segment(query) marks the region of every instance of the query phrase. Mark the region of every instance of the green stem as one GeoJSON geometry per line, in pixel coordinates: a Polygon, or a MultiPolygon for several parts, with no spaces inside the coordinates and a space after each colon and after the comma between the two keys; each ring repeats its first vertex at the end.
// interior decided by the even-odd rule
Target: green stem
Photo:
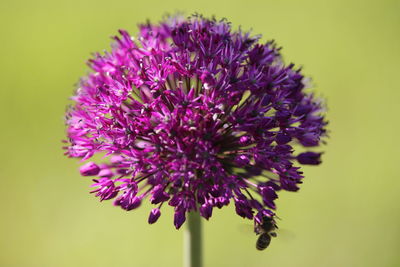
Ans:
{"type": "Polygon", "coordinates": [[[202,237],[201,218],[198,212],[189,212],[184,233],[184,267],[203,267],[202,256],[202,237]]]}

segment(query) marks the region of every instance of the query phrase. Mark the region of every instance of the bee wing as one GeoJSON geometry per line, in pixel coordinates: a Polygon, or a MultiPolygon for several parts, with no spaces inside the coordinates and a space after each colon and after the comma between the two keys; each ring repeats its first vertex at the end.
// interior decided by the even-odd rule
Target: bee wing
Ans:
{"type": "Polygon", "coordinates": [[[254,225],[243,223],[238,225],[238,231],[243,234],[255,234],[254,225]]]}
{"type": "MultiPolygon", "coordinates": [[[[272,231],[275,233],[275,237],[277,237],[282,240],[284,241],[288,241],[292,240],[296,238],[296,234],[294,232],[284,228],[285,229],[281,229],[280,227],[279,231],[277,228],[275,231],[272,231]]],[[[272,233],[271,235],[273,236],[272,233]]]]}
{"type": "MultiPolygon", "coordinates": [[[[292,231],[286,228],[277,228],[269,234],[273,237],[276,237],[285,242],[287,242],[292,240],[296,238],[296,234],[292,231]]],[[[238,225],[238,232],[239,232],[244,235],[248,235],[251,234],[255,235],[256,233],[253,224],[243,223],[238,225]]]]}

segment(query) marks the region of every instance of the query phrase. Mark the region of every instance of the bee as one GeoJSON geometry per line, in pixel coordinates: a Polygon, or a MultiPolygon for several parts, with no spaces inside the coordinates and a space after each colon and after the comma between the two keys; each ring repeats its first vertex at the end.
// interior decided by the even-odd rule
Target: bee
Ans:
{"type": "Polygon", "coordinates": [[[257,250],[262,250],[266,249],[269,245],[271,241],[271,237],[276,237],[277,235],[275,231],[278,228],[274,221],[272,217],[265,216],[264,215],[262,224],[258,225],[255,226],[254,231],[259,236],[257,240],[256,245],[257,250]]]}

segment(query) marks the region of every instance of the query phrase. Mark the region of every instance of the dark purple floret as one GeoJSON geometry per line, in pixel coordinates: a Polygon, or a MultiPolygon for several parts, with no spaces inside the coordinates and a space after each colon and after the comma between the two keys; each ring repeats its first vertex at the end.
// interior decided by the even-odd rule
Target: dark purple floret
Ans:
{"type": "Polygon", "coordinates": [[[79,169],[83,176],[95,176],[92,192],[102,200],[114,199],[114,205],[129,211],[138,207],[146,197],[154,206],[147,221],[151,224],[156,222],[161,214],[160,208],[166,203],[174,208],[174,224],[177,229],[186,221],[186,212],[199,211],[202,217],[209,219],[214,208],[220,208],[234,202],[237,214],[244,218],[253,219],[259,225],[265,216],[273,217],[279,190],[297,191],[304,177],[297,164],[320,164],[320,153],[307,152],[297,155],[298,148],[319,146],[325,134],[326,123],[323,116],[323,104],[308,91],[306,80],[294,65],[285,65],[274,42],[259,43],[259,36],[252,36],[248,33],[232,30],[230,23],[224,20],[218,21],[197,16],[186,19],[172,18],[158,24],[142,24],[137,38],[133,38],[125,31],[121,30],[120,35],[115,37],[111,52],[96,55],[88,62],[93,71],[81,81],[73,99],[74,104],[67,114],[68,142],[66,155],[86,160],[97,154],[103,155],[104,163],[88,162],[79,169]]]}
{"type": "Polygon", "coordinates": [[[161,215],[160,209],[158,208],[154,208],[150,213],[148,220],[148,223],[151,224],[155,223],[161,215]]]}
{"type": "Polygon", "coordinates": [[[321,163],[321,158],[320,160],[321,153],[309,152],[306,152],[299,154],[297,157],[298,162],[301,164],[317,165],[321,163]]]}

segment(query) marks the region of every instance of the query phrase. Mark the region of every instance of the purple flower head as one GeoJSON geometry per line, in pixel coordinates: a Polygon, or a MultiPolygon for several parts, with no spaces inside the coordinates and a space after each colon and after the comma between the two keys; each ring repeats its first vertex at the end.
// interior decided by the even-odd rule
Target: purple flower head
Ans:
{"type": "Polygon", "coordinates": [[[317,147],[325,133],[325,121],[322,114],[324,106],[307,90],[304,76],[292,65],[285,65],[274,42],[258,43],[259,37],[240,31],[234,31],[227,21],[194,16],[187,19],[172,18],[158,24],[141,25],[137,39],[122,30],[114,39],[111,52],[96,55],[88,62],[93,71],[82,80],[73,98],[74,104],[67,113],[68,145],[65,149],[68,156],[86,160],[97,154],[104,154],[105,161],[98,165],[91,162],[81,166],[81,175],[86,176],[96,176],[93,193],[102,200],[115,199],[114,204],[126,210],[136,209],[146,197],[155,206],[148,219],[149,223],[155,223],[161,214],[160,209],[165,202],[175,209],[174,224],[177,229],[185,222],[187,212],[198,211],[206,219],[211,218],[213,208],[220,208],[234,202],[237,214],[245,218],[252,219],[259,224],[263,216],[274,216],[275,202],[280,190],[296,191],[303,177],[298,164],[320,164],[320,154],[309,152],[296,156],[295,147],[317,147]]]}

